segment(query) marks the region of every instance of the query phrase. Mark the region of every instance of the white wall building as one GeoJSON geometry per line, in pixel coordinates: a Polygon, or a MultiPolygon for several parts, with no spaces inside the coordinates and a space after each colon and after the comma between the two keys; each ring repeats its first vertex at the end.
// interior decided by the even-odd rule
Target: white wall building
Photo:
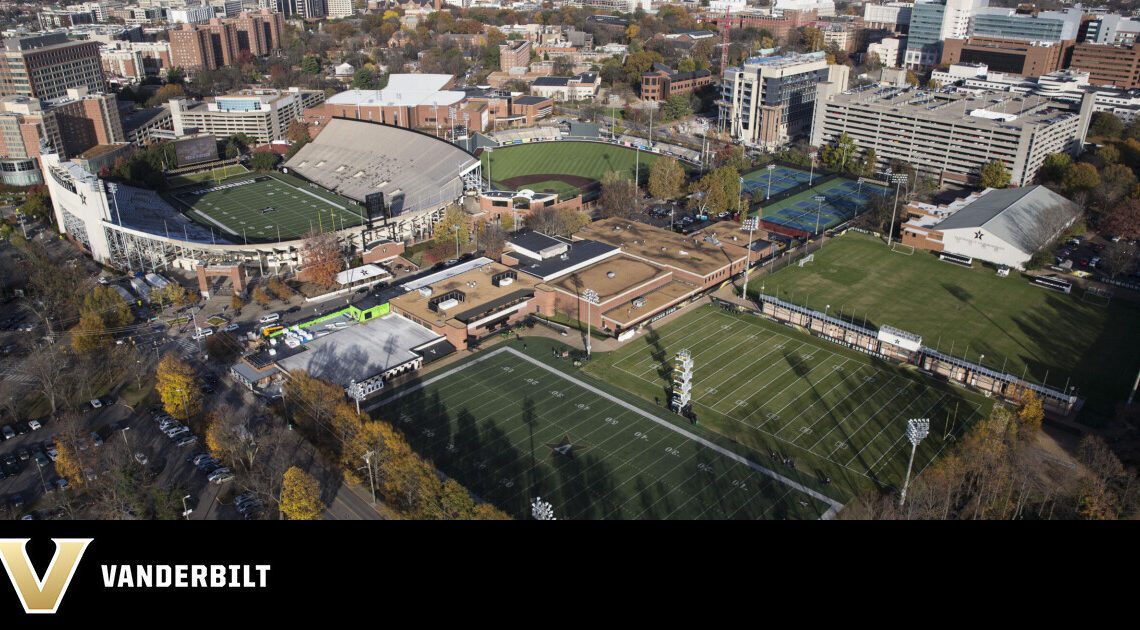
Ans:
{"type": "Polygon", "coordinates": [[[833,0],[775,0],[771,10],[773,15],[778,17],[783,15],[784,10],[816,10],[819,17],[830,17],[835,16],[835,4],[833,0]]]}
{"type": "Polygon", "coordinates": [[[901,2],[888,2],[884,4],[864,4],[864,11],[863,18],[866,27],[870,29],[886,29],[894,31],[899,31],[901,27],[909,25],[912,11],[914,4],[901,2]]]}
{"type": "Polygon", "coordinates": [[[291,88],[285,91],[260,90],[215,97],[212,101],[200,102],[183,99],[174,100],[170,102],[175,134],[179,136],[195,133],[207,133],[222,137],[241,132],[263,143],[284,139],[290,123],[300,118],[305,108],[317,106],[324,101],[324,91],[291,88]]]}
{"type": "Polygon", "coordinates": [[[867,55],[877,55],[881,63],[886,67],[891,68],[899,66],[902,58],[903,46],[903,41],[898,38],[884,38],[881,42],[868,44],[867,55]]]}
{"type": "Polygon", "coordinates": [[[354,0],[327,0],[328,10],[328,17],[333,18],[342,18],[351,16],[355,14],[354,0]]]}
{"type": "Polygon", "coordinates": [[[190,6],[168,10],[168,18],[171,23],[180,24],[184,23],[193,24],[205,23],[215,16],[213,7],[205,4],[200,6],[190,6]]]}

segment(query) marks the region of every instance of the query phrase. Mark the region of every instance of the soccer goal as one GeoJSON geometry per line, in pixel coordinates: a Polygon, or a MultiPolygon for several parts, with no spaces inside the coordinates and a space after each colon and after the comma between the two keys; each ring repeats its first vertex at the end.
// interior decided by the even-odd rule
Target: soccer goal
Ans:
{"type": "Polygon", "coordinates": [[[814,261],[814,252],[806,256],[798,261],[798,266],[802,268],[807,264],[814,261]]]}
{"type": "Polygon", "coordinates": [[[908,255],[913,255],[915,250],[914,246],[905,244],[898,242],[892,242],[890,246],[891,251],[897,253],[908,255]]]}
{"type": "Polygon", "coordinates": [[[1106,307],[1111,303],[1113,293],[1110,289],[1090,286],[1086,288],[1082,296],[1082,301],[1093,304],[1097,306],[1106,307]]]}

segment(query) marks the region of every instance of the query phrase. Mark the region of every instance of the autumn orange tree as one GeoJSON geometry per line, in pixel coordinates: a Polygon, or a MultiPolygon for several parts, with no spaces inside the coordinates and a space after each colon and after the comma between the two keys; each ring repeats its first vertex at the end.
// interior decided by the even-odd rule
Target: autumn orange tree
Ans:
{"type": "Polygon", "coordinates": [[[155,387],[166,411],[176,418],[185,422],[201,411],[202,403],[199,380],[192,366],[173,354],[167,354],[161,359],[156,372],[156,382],[155,387]]]}
{"type": "Polygon", "coordinates": [[[344,269],[344,261],[341,248],[334,233],[314,230],[305,235],[301,252],[300,273],[313,283],[329,288],[337,286],[336,275],[344,269]]]}
{"type": "Polygon", "coordinates": [[[285,473],[279,503],[279,507],[282,517],[288,520],[321,520],[325,507],[321,499],[321,491],[319,482],[312,476],[296,466],[292,466],[285,473]]]}

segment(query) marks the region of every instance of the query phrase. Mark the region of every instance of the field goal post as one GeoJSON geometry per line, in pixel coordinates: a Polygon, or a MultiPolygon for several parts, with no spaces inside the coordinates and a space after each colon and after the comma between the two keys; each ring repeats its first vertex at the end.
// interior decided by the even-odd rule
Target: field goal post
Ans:
{"type": "Polygon", "coordinates": [[[891,244],[890,248],[892,252],[898,253],[906,255],[913,255],[915,250],[914,246],[901,243],[896,241],[891,244]]]}
{"type": "Polygon", "coordinates": [[[814,261],[814,252],[804,257],[798,261],[798,266],[802,268],[807,264],[814,261]]]}

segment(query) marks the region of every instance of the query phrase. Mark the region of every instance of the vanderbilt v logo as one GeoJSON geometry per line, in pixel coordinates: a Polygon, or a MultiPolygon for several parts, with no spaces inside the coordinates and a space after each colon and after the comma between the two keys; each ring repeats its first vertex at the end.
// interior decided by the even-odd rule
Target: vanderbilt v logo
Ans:
{"type": "Polygon", "coordinates": [[[93,539],[52,539],[56,546],[55,554],[42,578],[36,574],[26,550],[26,545],[30,539],[0,539],[0,558],[27,614],[54,614],[75,573],[80,560],[93,539]]]}

